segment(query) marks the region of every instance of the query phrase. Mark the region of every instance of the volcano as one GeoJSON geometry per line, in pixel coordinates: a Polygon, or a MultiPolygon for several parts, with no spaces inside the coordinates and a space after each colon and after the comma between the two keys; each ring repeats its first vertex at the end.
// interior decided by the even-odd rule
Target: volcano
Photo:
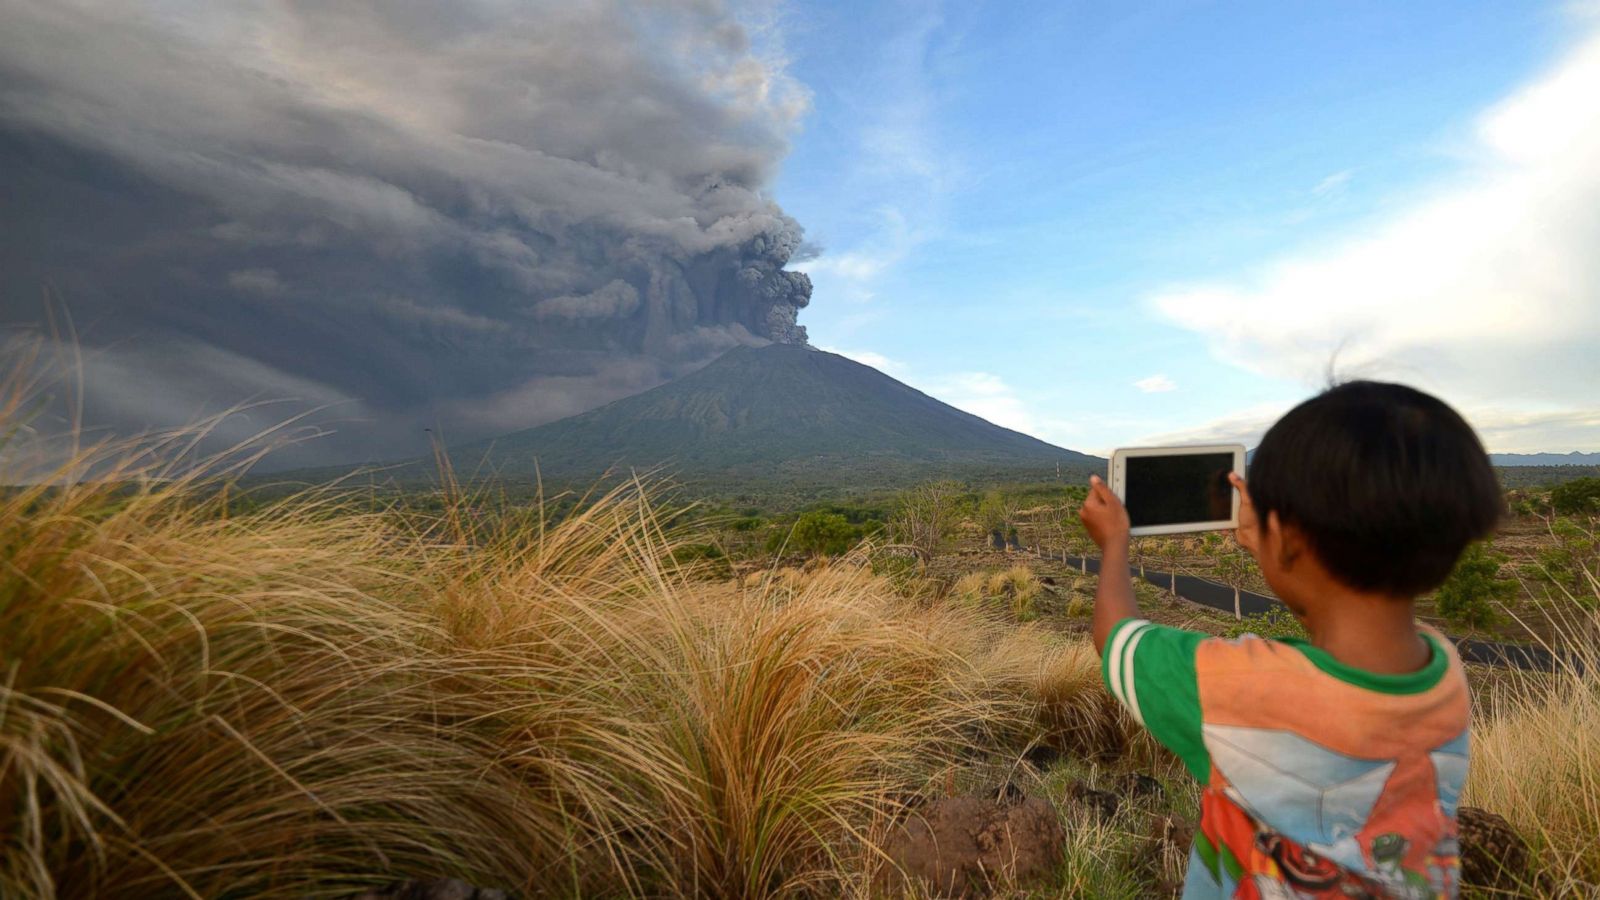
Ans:
{"type": "Polygon", "coordinates": [[[801,481],[850,488],[898,485],[931,478],[1042,480],[1103,470],[1104,460],[1055,446],[949,406],[877,370],[837,354],[798,345],[774,344],[733,349],[702,369],[674,381],[578,415],[500,437],[450,448],[458,470],[490,471],[502,477],[539,476],[557,480],[594,479],[608,472],[653,471],[691,482],[801,481]]]}

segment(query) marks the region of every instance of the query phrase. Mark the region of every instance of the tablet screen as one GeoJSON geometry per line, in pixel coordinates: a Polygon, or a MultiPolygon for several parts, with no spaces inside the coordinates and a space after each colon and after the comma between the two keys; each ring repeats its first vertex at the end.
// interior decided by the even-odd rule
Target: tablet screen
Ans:
{"type": "Polygon", "coordinates": [[[1232,518],[1232,488],[1227,479],[1235,460],[1231,453],[1159,456],[1130,456],[1125,461],[1125,504],[1133,527],[1203,522],[1225,521],[1232,518]]]}

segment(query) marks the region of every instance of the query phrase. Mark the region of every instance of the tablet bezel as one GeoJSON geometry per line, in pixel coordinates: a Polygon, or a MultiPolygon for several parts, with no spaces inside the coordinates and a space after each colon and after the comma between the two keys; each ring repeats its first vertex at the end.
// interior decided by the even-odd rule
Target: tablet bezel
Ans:
{"type": "MultiPolygon", "coordinates": [[[[1210,444],[1177,446],[1120,448],[1114,451],[1108,462],[1108,482],[1120,501],[1126,499],[1126,460],[1131,457],[1194,455],[1229,453],[1233,455],[1232,471],[1242,476],[1244,472],[1246,449],[1242,444],[1210,444]]],[[[1237,528],[1241,498],[1237,490],[1232,490],[1231,516],[1228,520],[1205,521],[1132,527],[1129,535],[1136,536],[1171,534],[1232,529],[1237,528]]]]}

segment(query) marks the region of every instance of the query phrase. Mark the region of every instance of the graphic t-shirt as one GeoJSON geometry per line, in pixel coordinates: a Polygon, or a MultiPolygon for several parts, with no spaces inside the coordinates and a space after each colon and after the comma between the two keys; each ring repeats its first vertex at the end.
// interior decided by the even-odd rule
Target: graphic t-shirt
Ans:
{"type": "Polygon", "coordinates": [[[1232,641],[1128,618],[1113,628],[1102,657],[1102,673],[1109,690],[1156,739],[1175,752],[1203,785],[1201,820],[1190,856],[1183,898],[1429,898],[1457,896],[1459,863],[1455,813],[1467,770],[1469,703],[1465,676],[1452,644],[1435,630],[1422,627],[1433,654],[1422,671],[1398,675],[1375,674],[1346,665],[1300,639],[1267,640],[1249,635],[1232,641]]]}

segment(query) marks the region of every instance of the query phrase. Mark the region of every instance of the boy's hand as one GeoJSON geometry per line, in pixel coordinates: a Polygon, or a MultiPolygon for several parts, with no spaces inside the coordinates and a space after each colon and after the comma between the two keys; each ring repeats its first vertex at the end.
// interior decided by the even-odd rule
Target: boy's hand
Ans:
{"type": "Polygon", "coordinates": [[[1239,524],[1235,532],[1235,538],[1238,544],[1253,556],[1257,556],[1260,538],[1259,529],[1259,522],[1250,497],[1245,480],[1236,473],[1230,473],[1229,482],[1240,492],[1239,524]]]}
{"type": "Polygon", "coordinates": [[[1126,547],[1129,541],[1130,519],[1122,503],[1099,476],[1091,476],[1089,491],[1079,511],[1079,517],[1095,544],[1104,552],[1110,546],[1126,547]]]}

